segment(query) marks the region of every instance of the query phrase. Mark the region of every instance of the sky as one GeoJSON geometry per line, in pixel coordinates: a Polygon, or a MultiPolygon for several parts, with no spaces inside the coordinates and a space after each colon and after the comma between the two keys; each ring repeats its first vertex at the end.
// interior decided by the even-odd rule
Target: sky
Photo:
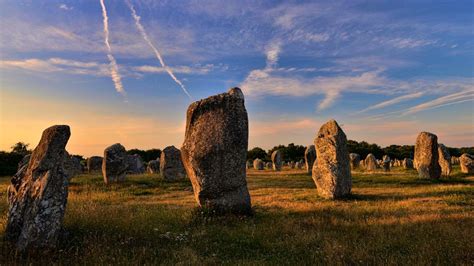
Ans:
{"type": "Polygon", "coordinates": [[[68,152],[85,156],[100,155],[107,146],[119,142],[129,149],[163,148],[169,145],[181,146],[184,136],[186,110],[190,103],[238,86],[243,90],[249,118],[249,148],[257,146],[268,149],[279,144],[311,145],[321,125],[331,119],[336,119],[350,139],[387,146],[393,144],[413,145],[419,132],[428,131],[437,134],[440,143],[453,147],[474,146],[474,1],[458,1],[216,1],[76,0],[72,1],[0,0],[0,150],[7,150],[18,141],[28,142],[33,149],[38,142],[44,129],[55,124],[70,124],[72,134],[67,146],[68,152]]]}

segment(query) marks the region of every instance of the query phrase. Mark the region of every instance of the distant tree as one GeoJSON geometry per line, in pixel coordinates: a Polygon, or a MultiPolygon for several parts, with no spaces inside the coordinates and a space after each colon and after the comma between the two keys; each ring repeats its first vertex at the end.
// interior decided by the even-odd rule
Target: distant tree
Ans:
{"type": "Polygon", "coordinates": [[[161,153],[161,150],[159,149],[139,150],[141,149],[130,149],[132,150],[128,150],[127,153],[133,155],[133,154],[137,154],[146,162],[150,162],[148,161],[154,160],[160,157],[161,153]]]}
{"type": "Polygon", "coordinates": [[[353,140],[348,140],[347,144],[349,153],[355,153],[360,154],[361,158],[365,158],[369,153],[373,153],[376,158],[380,158],[384,155],[384,151],[381,148],[381,147],[376,144],[370,144],[365,141],[358,142],[353,140]]]}
{"type": "Polygon", "coordinates": [[[11,152],[13,153],[23,155],[23,156],[32,152],[29,150],[28,149],[29,144],[27,144],[23,142],[19,142],[10,147],[12,148],[11,152]]]}
{"type": "Polygon", "coordinates": [[[11,153],[0,151],[0,176],[11,176],[15,174],[17,170],[18,166],[18,163],[22,160],[23,156],[22,154],[16,153],[11,152],[11,153]]]}
{"type": "Polygon", "coordinates": [[[279,150],[282,154],[284,162],[285,161],[292,161],[296,162],[301,160],[304,159],[304,154],[306,147],[301,145],[296,145],[293,143],[291,143],[287,146],[283,145],[279,145],[274,147],[268,151],[268,156],[271,157],[271,155],[275,150],[279,150]]]}
{"type": "Polygon", "coordinates": [[[266,151],[259,147],[255,147],[247,152],[247,160],[251,160],[252,161],[258,158],[259,158],[263,160],[268,160],[268,156],[266,152],[266,151]]]}

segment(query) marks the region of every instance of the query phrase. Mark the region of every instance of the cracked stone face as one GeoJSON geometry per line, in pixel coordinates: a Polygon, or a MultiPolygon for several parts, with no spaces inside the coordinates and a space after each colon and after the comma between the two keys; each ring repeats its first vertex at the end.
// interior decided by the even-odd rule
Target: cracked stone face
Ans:
{"type": "Polygon", "coordinates": [[[50,248],[55,246],[61,228],[67,201],[68,189],[68,175],[64,169],[65,147],[70,136],[70,126],[62,125],[50,127],[43,132],[40,142],[33,152],[27,165],[22,167],[16,175],[16,182],[11,184],[8,188],[8,195],[9,207],[6,230],[5,234],[7,239],[15,243],[17,248],[22,251],[32,248],[50,248]]]}
{"type": "Polygon", "coordinates": [[[440,178],[441,172],[441,168],[439,162],[438,147],[437,136],[431,133],[425,132],[421,132],[418,136],[416,141],[415,148],[415,154],[414,159],[416,163],[415,164],[417,170],[420,178],[436,179],[440,178]]]}
{"type": "MultiPolygon", "coordinates": [[[[246,180],[246,158],[248,146],[248,118],[244,103],[244,96],[239,88],[234,88],[225,93],[216,95],[193,103],[188,107],[185,140],[181,149],[184,166],[192,184],[196,200],[200,206],[223,212],[251,213],[251,203],[246,180]]],[[[263,162],[253,163],[259,169],[263,169],[263,162]]]]}
{"type": "Polygon", "coordinates": [[[180,150],[173,146],[168,146],[162,151],[160,159],[160,173],[164,180],[169,181],[175,181],[186,178],[186,172],[183,165],[182,158],[180,150]]]}

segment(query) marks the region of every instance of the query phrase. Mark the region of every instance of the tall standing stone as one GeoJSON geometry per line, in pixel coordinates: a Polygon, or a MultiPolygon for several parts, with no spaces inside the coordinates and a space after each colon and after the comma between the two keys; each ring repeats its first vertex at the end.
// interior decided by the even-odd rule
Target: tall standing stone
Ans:
{"type": "Polygon", "coordinates": [[[102,168],[102,172],[105,184],[116,182],[121,182],[125,181],[127,171],[128,167],[128,155],[125,148],[121,144],[117,143],[108,147],[104,150],[104,154],[102,168]]]}
{"type": "Polygon", "coordinates": [[[372,153],[369,153],[366,158],[364,162],[365,168],[366,170],[371,171],[375,171],[377,168],[377,161],[375,157],[372,153]]]}
{"type": "Polygon", "coordinates": [[[346,196],[351,193],[352,181],[349,159],[349,154],[347,148],[347,139],[345,134],[335,120],[331,120],[321,127],[315,140],[317,159],[313,167],[313,174],[312,176],[317,188],[319,195],[325,198],[340,198],[346,196]]]}
{"type": "Polygon", "coordinates": [[[314,145],[309,145],[305,150],[304,157],[306,170],[309,175],[311,175],[313,166],[316,159],[316,150],[314,145]]]}
{"type": "Polygon", "coordinates": [[[66,151],[65,153],[64,164],[64,168],[70,180],[71,179],[74,177],[74,176],[82,174],[83,170],[83,168],[80,162],[80,159],[71,155],[66,151]]]}
{"type": "Polygon", "coordinates": [[[147,172],[151,174],[160,173],[160,163],[159,159],[155,159],[157,160],[152,160],[148,162],[147,168],[147,172]]]}
{"type": "Polygon", "coordinates": [[[93,156],[89,158],[88,158],[86,162],[87,168],[88,173],[90,173],[102,171],[103,158],[99,156],[93,156]]]}
{"type": "Polygon", "coordinates": [[[437,136],[431,133],[425,132],[421,132],[418,136],[416,141],[415,150],[415,157],[416,167],[420,178],[438,179],[441,174],[441,169],[438,162],[438,149],[437,136]]]}
{"type": "Polygon", "coordinates": [[[409,169],[414,169],[414,164],[412,159],[408,158],[404,158],[404,161],[403,159],[402,164],[403,168],[408,170],[409,169]]]}
{"type": "Polygon", "coordinates": [[[277,171],[281,171],[282,169],[283,162],[282,157],[281,151],[280,150],[276,150],[272,153],[271,158],[273,166],[273,170],[277,171]]]}
{"type": "Polygon", "coordinates": [[[68,177],[64,169],[65,148],[70,136],[70,128],[66,125],[57,125],[46,129],[43,133],[40,142],[33,152],[29,163],[26,170],[8,188],[8,197],[9,207],[5,235],[7,239],[13,242],[20,251],[31,249],[51,248],[55,246],[61,228],[67,201],[68,191],[68,177]]]}
{"type": "Polygon", "coordinates": [[[389,156],[388,155],[384,155],[382,161],[382,166],[385,172],[391,171],[390,170],[390,166],[391,160],[389,156]]]}
{"type": "Polygon", "coordinates": [[[128,174],[141,174],[145,172],[145,165],[141,156],[137,154],[132,154],[134,155],[128,155],[127,158],[127,162],[128,166],[127,171],[128,174]]]}
{"type": "Polygon", "coordinates": [[[441,168],[441,174],[446,177],[449,177],[451,173],[452,169],[451,162],[451,157],[447,149],[443,144],[439,144],[438,147],[438,162],[441,168]]]}
{"type": "Polygon", "coordinates": [[[186,172],[184,167],[180,150],[173,146],[168,146],[162,151],[160,159],[160,173],[164,180],[169,181],[175,181],[180,180],[186,178],[186,172]]]}
{"type": "Polygon", "coordinates": [[[220,212],[251,213],[251,201],[246,182],[246,159],[248,147],[248,117],[244,102],[244,96],[239,88],[232,88],[227,93],[219,94],[193,103],[188,107],[185,138],[182,148],[182,156],[186,171],[192,183],[196,200],[200,206],[220,212]]]}
{"type": "Polygon", "coordinates": [[[459,158],[459,163],[461,168],[461,172],[464,173],[473,174],[474,172],[474,156],[470,154],[464,153],[459,158]]]}
{"type": "Polygon", "coordinates": [[[350,164],[351,170],[357,169],[359,167],[361,159],[360,161],[360,155],[356,153],[350,153],[349,156],[350,160],[350,164]]]}

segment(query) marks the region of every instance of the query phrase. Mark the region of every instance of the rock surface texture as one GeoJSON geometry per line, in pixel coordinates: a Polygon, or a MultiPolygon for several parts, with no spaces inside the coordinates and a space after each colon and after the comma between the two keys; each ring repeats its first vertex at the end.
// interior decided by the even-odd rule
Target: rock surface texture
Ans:
{"type": "Polygon", "coordinates": [[[169,181],[175,181],[180,180],[186,178],[186,173],[183,165],[182,158],[180,150],[173,146],[168,146],[162,151],[160,159],[160,173],[164,180],[169,181]]]}
{"type": "Polygon", "coordinates": [[[439,144],[438,147],[438,162],[441,168],[441,175],[447,177],[449,177],[451,173],[452,169],[451,161],[451,157],[447,149],[443,144],[439,144]]]}
{"type": "Polygon", "coordinates": [[[134,154],[132,155],[128,155],[127,159],[128,169],[127,168],[127,173],[132,174],[141,174],[145,172],[145,165],[142,158],[138,154],[134,154]]]}
{"type": "Polygon", "coordinates": [[[253,168],[256,170],[264,170],[264,162],[260,159],[258,158],[254,160],[253,163],[253,168]]]}
{"type": "Polygon", "coordinates": [[[369,171],[375,171],[377,168],[377,161],[375,157],[372,153],[369,153],[364,161],[365,169],[369,171]]]}
{"type": "Polygon", "coordinates": [[[147,168],[147,172],[151,174],[160,173],[160,162],[157,158],[157,160],[153,160],[148,162],[147,168]]]}
{"type": "Polygon", "coordinates": [[[309,145],[305,150],[304,157],[306,170],[309,175],[311,175],[313,166],[316,159],[316,150],[314,145],[309,145]]]}
{"type": "Polygon", "coordinates": [[[13,242],[20,251],[42,248],[50,248],[54,247],[59,236],[67,201],[68,191],[68,177],[64,169],[63,163],[65,156],[65,148],[70,136],[70,130],[69,126],[63,125],[57,125],[46,129],[43,133],[40,142],[33,152],[29,163],[26,170],[22,172],[18,178],[8,188],[8,197],[9,207],[5,235],[7,239],[13,242]]]}
{"type": "Polygon", "coordinates": [[[352,179],[351,175],[349,154],[347,148],[347,139],[345,134],[335,120],[331,120],[323,125],[320,129],[315,140],[317,159],[313,167],[313,179],[316,185],[319,195],[325,198],[333,199],[345,197],[350,194],[352,185],[352,179]]]}
{"type": "Polygon", "coordinates": [[[103,158],[99,156],[93,156],[89,158],[88,158],[86,163],[87,165],[87,169],[88,173],[99,172],[97,171],[102,171],[102,168],[103,158]]]}
{"type": "Polygon", "coordinates": [[[239,88],[232,88],[226,93],[216,95],[193,103],[188,107],[185,139],[181,150],[184,165],[187,173],[192,183],[195,197],[199,205],[219,212],[227,212],[247,214],[251,212],[251,202],[246,179],[246,159],[248,147],[248,117],[244,102],[244,96],[239,88]]]}
{"type": "Polygon", "coordinates": [[[441,172],[441,168],[438,161],[438,147],[437,136],[431,133],[425,132],[421,132],[418,136],[416,141],[415,148],[415,166],[418,172],[420,178],[436,179],[440,178],[441,172]]]}
{"type": "Polygon", "coordinates": [[[104,155],[102,167],[102,172],[105,184],[116,182],[121,182],[125,181],[127,171],[128,167],[128,155],[125,148],[121,144],[117,143],[110,146],[104,150],[104,155]]]}

